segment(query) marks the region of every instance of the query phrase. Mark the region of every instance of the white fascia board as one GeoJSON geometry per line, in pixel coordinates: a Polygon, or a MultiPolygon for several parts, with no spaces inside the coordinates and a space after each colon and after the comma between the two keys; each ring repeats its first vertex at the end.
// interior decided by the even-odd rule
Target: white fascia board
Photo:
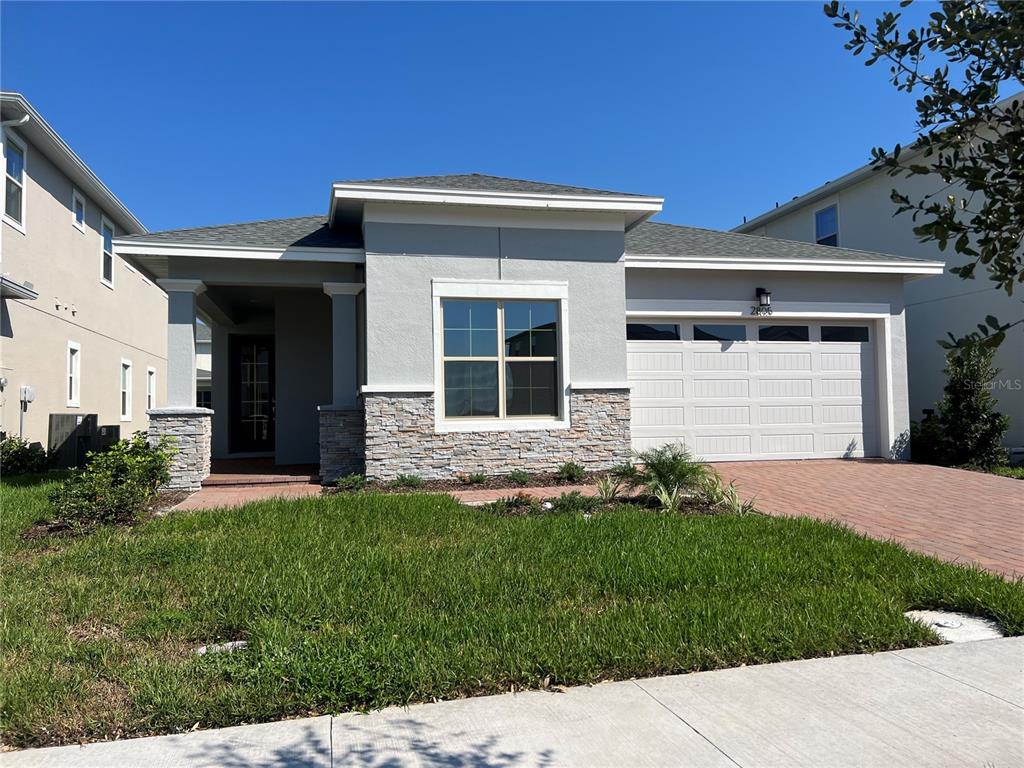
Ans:
{"type": "Polygon", "coordinates": [[[364,249],[348,248],[267,248],[246,246],[164,243],[114,239],[115,252],[120,255],[129,256],[148,256],[247,259],[285,261],[333,262],[365,263],[365,253],[364,249]]]}
{"type": "Polygon", "coordinates": [[[936,261],[913,261],[885,260],[875,261],[831,259],[827,260],[791,259],[714,259],[695,256],[677,256],[639,255],[626,253],[625,266],[630,268],[720,270],[865,273],[919,275],[939,275],[943,273],[946,262],[936,261]]]}
{"type": "Polygon", "coordinates": [[[887,303],[833,302],[773,302],[773,315],[757,317],[751,314],[751,308],[756,301],[677,300],[653,299],[626,299],[627,318],[658,318],[719,317],[757,319],[765,321],[782,318],[796,319],[829,318],[882,318],[891,316],[891,305],[887,303]]]}
{"type": "Polygon", "coordinates": [[[627,213],[646,213],[650,215],[661,211],[665,199],[658,197],[572,195],[429,189],[404,187],[388,187],[373,185],[356,185],[334,184],[334,201],[429,203],[448,205],[462,205],[576,211],[609,211],[627,213]]]}

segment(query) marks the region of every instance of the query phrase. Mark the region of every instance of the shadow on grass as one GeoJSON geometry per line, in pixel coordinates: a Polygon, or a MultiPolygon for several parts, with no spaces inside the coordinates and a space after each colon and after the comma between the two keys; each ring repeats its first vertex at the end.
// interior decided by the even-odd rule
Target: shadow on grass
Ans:
{"type": "Polygon", "coordinates": [[[384,722],[380,728],[371,730],[332,717],[330,724],[333,734],[326,732],[322,722],[288,729],[283,722],[277,746],[265,745],[275,734],[264,731],[268,726],[248,726],[249,734],[233,729],[234,733],[216,732],[203,734],[209,742],[189,749],[185,757],[187,765],[226,768],[324,768],[328,766],[358,766],[364,768],[399,768],[408,764],[444,768],[511,768],[515,766],[554,766],[554,752],[548,749],[533,753],[503,749],[498,736],[490,735],[474,739],[466,732],[447,732],[412,718],[384,722]]]}
{"type": "Polygon", "coordinates": [[[11,475],[3,474],[0,478],[0,484],[14,488],[27,488],[61,481],[65,479],[71,474],[71,470],[52,470],[44,473],[32,473],[20,475],[11,475]]]}

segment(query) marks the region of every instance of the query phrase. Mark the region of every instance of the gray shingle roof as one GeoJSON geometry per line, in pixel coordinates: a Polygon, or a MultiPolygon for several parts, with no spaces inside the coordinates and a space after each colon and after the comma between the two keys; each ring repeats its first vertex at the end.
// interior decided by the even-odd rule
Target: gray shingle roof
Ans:
{"type": "Polygon", "coordinates": [[[352,184],[378,186],[413,187],[417,188],[493,192],[525,193],[565,195],[650,197],[646,195],[555,184],[479,174],[474,173],[431,176],[421,176],[340,181],[336,184],[352,184]]]}
{"type": "Polygon", "coordinates": [[[925,260],[902,256],[820,245],[803,242],[655,222],[644,222],[626,234],[626,254],[633,255],[688,256],[723,259],[747,259],[846,260],[871,262],[884,261],[917,262],[925,260]]]}
{"type": "Polygon", "coordinates": [[[362,244],[357,235],[337,231],[328,227],[326,217],[321,215],[194,228],[161,231],[119,238],[121,240],[135,240],[145,242],[243,246],[277,248],[297,247],[314,248],[360,248],[362,244]]]}

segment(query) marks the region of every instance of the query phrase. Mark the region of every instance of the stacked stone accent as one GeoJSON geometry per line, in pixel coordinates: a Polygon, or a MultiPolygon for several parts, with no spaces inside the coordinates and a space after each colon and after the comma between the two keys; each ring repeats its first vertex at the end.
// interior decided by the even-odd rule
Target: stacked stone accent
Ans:
{"type": "Polygon", "coordinates": [[[343,476],[364,471],[364,436],[365,432],[364,413],[362,408],[355,409],[326,405],[319,408],[320,464],[321,482],[326,485],[343,476]]]}
{"type": "Polygon", "coordinates": [[[401,474],[415,474],[425,479],[445,479],[459,473],[483,472],[489,475],[505,474],[516,469],[534,473],[555,471],[565,461],[575,461],[590,471],[605,470],[630,459],[630,405],[628,389],[601,389],[597,390],[572,390],[570,398],[570,427],[545,430],[459,432],[439,433],[435,431],[434,397],[432,393],[375,393],[365,395],[365,457],[367,478],[386,482],[401,474]]]}
{"type": "Polygon", "coordinates": [[[200,489],[202,482],[210,473],[212,424],[213,410],[202,408],[164,408],[147,411],[149,418],[148,438],[151,444],[156,444],[163,437],[171,438],[175,453],[171,461],[170,473],[171,478],[164,489],[196,491],[200,489]]]}

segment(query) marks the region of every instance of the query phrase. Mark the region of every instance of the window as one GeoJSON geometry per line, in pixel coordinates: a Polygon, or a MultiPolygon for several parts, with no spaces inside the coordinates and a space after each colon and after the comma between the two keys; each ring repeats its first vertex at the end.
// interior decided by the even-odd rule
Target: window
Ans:
{"type": "Polygon", "coordinates": [[[815,240],[817,244],[832,246],[838,246],[838,224],[837,205],[832,205],[815,213],[815,240]]]}
{"type": "Polygon", "coordinates": [[[85,231],[85,202],[83,197],[77,190],[73,190],[72,199],[72,223],[78,229],[83,232],[85,231]]]}
{"type": "Polygon", "coordinates": [[[198,390],[196,400],[196,408],[203,408],[212,409],[212,390],[198,390]]]}
{"type": "Polygon", "coordinates": [[[805,342],[809,340],[809,330],[807,325],[761,325],[759,328],[759,341],[805,342]]]}
{"type": "Polygon", "coordinates": [[[147,411],[156,408],[156,370],[151,367],[147,367],[147,386],[146,390],[147,400],[147,411]]]}
{"type": "Polygon", "coordinates": [[[69,340],[67,347],[67,407],[79,407],[80,403],[80,344],[69,340]]]}
{"type": "Polygon", "coordinates": [[[746,326],[742,324],[694,324],[694,341],[717,341],[721,342],[732,341],[747,341],[747,333],[746,326]]]}
{"type": "Polygon", "coordinates": [[[104,216],[101,227],[102,247],[101,281],[109,287],[113,287],[114,271],[114,259],[112,242],[114,235],[114,228],[104,216]]]}
{"type": "Polygon", "coordinates": [[[833,326],[823,325],[821,328],[821,342],[860,342],[864,343],[869,341],[869,332],[867,326],[833,326]]]}
{"type": "Polygon", "coordinates": [[[628,323],[626,328],[627,340],[680,340],[680,335],[679,325],[675,324],[628,323]]]}
{"type": "Polygon", "coordinates": [[[13,223],[19,229],[24,231],[25,182],[25,169],[26,147],[8,132],[5,136],[5,209],[4,214],[6,219],[13,223]]]}
{"type": "Polygon", "coordinates": [[[558,302],[550,301],[444,299],[441,303],[443,339],[444,418],[478,418],[557,417],[559,413],[559,341],[558,302]]]}
{"type": "Polygon", "coordinates": [[[122,360],[120,368],[121,417],[121,421],[130,421],[132,412],[132,363],[128,360],[122,360]]]}

